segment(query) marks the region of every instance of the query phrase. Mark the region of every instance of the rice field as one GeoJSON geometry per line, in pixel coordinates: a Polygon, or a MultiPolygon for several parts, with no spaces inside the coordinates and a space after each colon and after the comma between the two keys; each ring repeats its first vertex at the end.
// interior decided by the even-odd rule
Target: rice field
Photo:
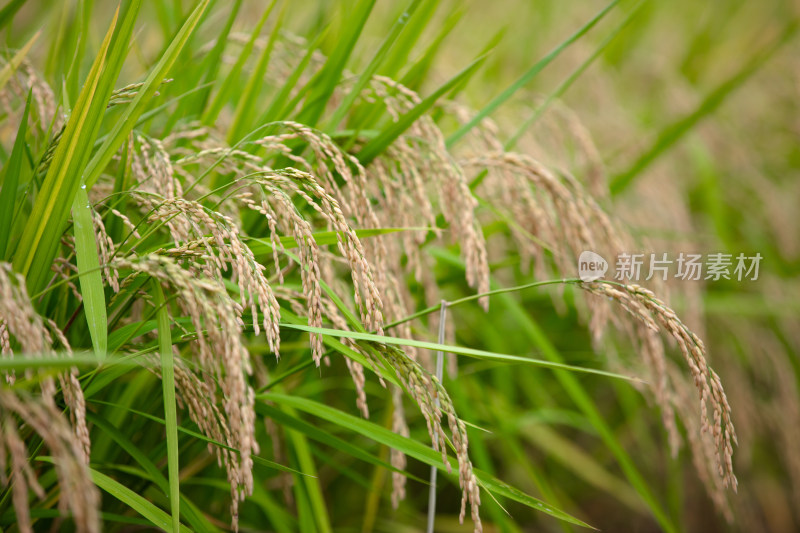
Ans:
{"type": "Polygon", "coordinates": [[[800,529],[800,238],[798,6],[795,2],[579,1],[332,0],[315,2],[184,0],[5,0],[0,11],[0,527],[4,531],[530,532],[535,531],[791,532],[800,529]]]}

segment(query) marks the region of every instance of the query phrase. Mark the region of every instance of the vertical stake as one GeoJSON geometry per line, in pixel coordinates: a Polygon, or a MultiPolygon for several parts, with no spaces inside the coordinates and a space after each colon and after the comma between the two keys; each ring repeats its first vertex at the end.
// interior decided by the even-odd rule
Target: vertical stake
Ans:
{"type": "MultiPolygon", "coordinates": [[[[437,466],[431,465],[428,507],[427,533],[434,533],[434,527],[436,507],[437,466]]],[[[438,344],[444,344],[445,328],[447,309],[448,303],[445,299],[441,301],[439,329],[438,334],[438,344]]],[[[441,384],[443,377],[443,351],[436,351],[436,377],[441,384]]],[[[435,399],[435,404],[438,409],[440,405],[438,394],[435,399]]]]}

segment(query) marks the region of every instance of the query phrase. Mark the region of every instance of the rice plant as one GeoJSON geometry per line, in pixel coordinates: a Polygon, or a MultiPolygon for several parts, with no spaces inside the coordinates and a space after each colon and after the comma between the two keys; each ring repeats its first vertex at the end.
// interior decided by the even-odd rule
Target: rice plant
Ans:
{"type": "Polygon", "coordinates": [[[289,2],[10,0],[0,9],[0,163],[0,527],[13,531],[576,531],[588,528],[631,531],[790,531],[800,525],[797,305],[787,296],[797,283],[796,192],[796,152],[785,131],[794,126],[797,10],[789,1],[722,9],[679,0],[672,11],[653,2],[576,3],[500,1],[496,12],[483,3],[433,0],[289,2]],[[695,278],[667,276],[668,253],[715,263],[695,278]],[[587,251],[617,267],[616,275],[582,275],[587,251]],[[749,146],[740,140],[754,130],[762,135],[749,146]],[[650,257],[650,272],[635,258],[650,257]],[[767,111],[778,100],[786,112],[767,111]]]}

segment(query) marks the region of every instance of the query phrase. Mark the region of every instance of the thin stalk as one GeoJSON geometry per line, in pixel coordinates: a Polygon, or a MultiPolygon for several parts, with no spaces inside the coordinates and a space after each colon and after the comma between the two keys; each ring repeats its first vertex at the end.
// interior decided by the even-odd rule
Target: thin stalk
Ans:
{"type": "MultiPolygon", "coordinates": [[[[427,533],[434,533],[434,527],[436,508],[437,466],[431,466],[430,477],[429,497],[428,502],[427,533]]],[[[448,304],[447,300],[442,300],[440,304],[440,318],[438,336],[438,344],[444,344],[446,315],[448,304]]],[[[443,352],[439,349],[436,353],[436,378],[441,383],[443,379],[443,352]]],[[[438,394],[435,399],[435,405],[438,410],[440,404],[438,394]]]]}
{"type": "MultiPolygon", "coordinates": [[[[455,300],[447,302],[447,306],[451,307],[479,299],[483,297],[524,290],[525,289],[543,286],[561,284],[570,284],[581,283],[581,280],[577,278],[566,278],[568,279],[545,280],[517,286],[497,289],[477,294],[472,295],[455,300]]],[[[440,303],[414,313],[390,323],[385,324],[385,328],[387,329],[427,315],[441,309],[443,304],[440,303]]]]}

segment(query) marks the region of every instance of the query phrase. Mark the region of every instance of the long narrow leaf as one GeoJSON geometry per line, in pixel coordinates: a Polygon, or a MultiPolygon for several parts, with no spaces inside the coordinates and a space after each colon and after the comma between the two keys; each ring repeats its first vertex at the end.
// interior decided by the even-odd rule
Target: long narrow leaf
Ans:
{"type": "MultiPolygon", "coordinates": [[[[150,478],[162,491],[165,495],[169,495],[169,483],[155,464],[148,458],[146,454],[116,427],[111,424],[103,417],[87,412],[87,419],[112,438],[115,444],[121,447],[143,468],[150,478]]],[[[185,497],[181,495],[181,510],[187,521],[194,529],[202,531],[218,531],[198,509],[185,497]]]]}
{"type": "MultiPolygon", "coordinates": [[[[369,438],[375,441],[398,450],[429,465],[435,466],[444,472],[449,474],[447,467],[443,464],[441,454],[420,442],[397,434],[379,425],[343,412],[329,406],[305,398],[274,393],[267,393],[258,397],[278,404],[292,407],[323,419],[369,438]]],[[[506,497],[566,522],[585,527],[592,527],[582,521],[480,471],[475,470],[475,474],[483,488],[497,495],[506,497]]],[[[458,466],[453,458],[448,458],[454,471],[458,473],[458,466]]]]}
{"type": "Polygon", "coordinates": [[[341,78],[343,72],[374,5],[376,0],[359,0],[346,17],[347,24],[342,37],[315,80],[310,92],[307,97],[305,105],[298,116],[297,121],[314,126],[318,121],[341,78]]]}
{"type": "Polygon", "coordinates": [[[579,39],[603,18],[621,0],[613,0],[594,17],[535,64],[519,78],[501,93],[494,98],[466,123],[462,126],[447,139],[447,147],[454,146],[463,136],[504,103],[519,90],[527,84],[568,47],[579,39]]]}
{"type": "Polygon", "coordinates": [[[0,90],[2,90],[5,86],[24,59],[39,36],[41,32],[37,32],[0,70],[0,90]]]}
{"type": "Polygon", "coordinates": [[[74,223],[73,227],[79,279],[85,313],[94,351],[102,357],[107,351],[107,311],[94,227],[92,210],[85,186],[82,186],[76,193],[72,209],[74,223]]]}
{"type": "MultiPolygon", "coordinates": [[[[90,468],[90,474],[93,481],[99,488],[137,512],[155,526],[169,533],[176,531],[169,515],[135,492],[108,476],[90,468]]],[[[179,531],[190,532],[190,530],[181,524],[179,531]]]]}
{"type": "Polygon", "coordinates": [[[167,442],[167,452],[169,480],[169,495],[172,517],[173,529],[178,531],[180,523],[179,458],[178,454],[177,413],[175,387],[174,366],[169,316],[163,291],[159,282],[154,280],[152,284],[153,292],[153,303],[157,310],[158,334],[161,360],[162,383],[167,442]]]}
{"type": "Polygon", "coordinates": [[[349,338],[393,345],[410,346],[436,351],[441,351],[468,356],[489,361],[505,363],[525,364],[578,373],[586,373],[630,381],[639,381],[638,379],[606,371],[569,365],[563,363],[490,352],[487,351],[422,341],[365,333],[314,327],[297,324],[290,324],[282,323],[281,327],[336,337],[349,338]]]}
{"type": "Polygon", "coordinates": [[[117,10],[67,124],[29,218],[24,230],[13,263],[16,271],[28,276],[28,286],[34,293],[41,289],[50,270],[50,263],[55,254],[67,217],[80,183],[82,170],[89,155],[88,151],[93,143],[94,137],[99,126],[98,106],[105,107],[105,103],[98,98],[97,89],[102,76],[108,50],[117,22],[118,14],[117,10]]]}
{"type": "Polygon", "coordinates": [[[324,29],[309,43],[304,55],[290,75],[286,78],[279,92],[273,97],[269,106],[257,121],[256,124],[264,124],[276,121],[284,117],[293,110],[299,100],[310,87],[307,85],[299,90],[293,99],[290,99],[290,94],[295,90],[299,80],[305,70],[308,66],[316,50],[326,33],[324,29]]]}
{"type": "Polygon", "coordinates": [[[230,97],[233,89],[239,82],[240,75],[245,63],[251,55],[257,39],[263,27],[276,4],[276,0],[273,0],[263,13],[252,32],[250,38],[242,49],[237,60],[228,74],[224,79],[220,89],[203,115],[202,120],[205,124],[213,124],[230,97]]]}
{"type": "Polygon", "coordinates": [[[4,168],[4,176],[0,193],[0,259],[6,260],[8,256],[7,249],[12,228],[13,216],[15,209],[17,194],[22,168],[23,154],[31,100],[31,92],[29,92],[15,141],[10,158],[4,168]]]}
{"type": "Polygon", "coordinates": [[[158,87],[166,77],[195,28],[210,0],[203,0],[193,11],[170,44],[159,61],[153,68],[141,87],[133,101],[126,107],[124,113],[114,125],[111,131],[87,167],[85,175],[85,183],[89,188],[95,183],[118,149],[124,141],[154,96],[158,87]]]}
{"type": "MultiPolygon", "coordinates": [[[[267,44],[262,51],[243,91],[238,99],[233,122],[229,130],[228,143],[232,145],[242,138],[251,126],[255,104],[260,94],[269,61],[280,31],[287,4],[283,4],[274,27],[272,29],[267,44]]],[[[267,17],[275,5],[277,0],[273,0],[267,12],[267,17]]]]}
{"type": "Polygon", "coordinates": [[[715,88],[705,97],[695,110],[664,128],[649,149],[642,154],[628,169],[615,176],[610,183],[611,194],[616,195],[622,192],[646,169],[663,153],[669,149],[698,123],[713,112],[725,101],[727,97],[743,84],[766,63],[768,59],[793,37],[800,26],[799,22],[793,21],[788,25],[777,39],[769,46],[755,55],[730,77],[715,88]]]}
{"type": "Polygon", "coordinates": [[[630,11],[628,14],[597,47],[592,54],[581,63],[565,80],[560,83],[558,87],[549,94],[542,103],[538,105],[531,115],[504,144],[505,151],[513,149],[516,144],[524,133],[529,129],[531,125],[537,121],[552,102],[560,98],[572,85],[594,62],[606,49],[614,40],[634,19],[641,9],[645,4],[646,0],[640,0],[630,11]]]}
{"type": "Polygon", "coordinates": [[[7,25],[13,20],[14,16],[19,9],[23,6],[26,0],[12,0],[4,6],[0,12],[0,29],[4,28],[7,25]]]}
{"type": "Polygon", "coordinates": [[[360,162],[365,166],[379,155],[418,119],[433,106],[436,102],[464,80],[473,74],[482,64],[487,56],[484,55],[478,58],[448,81],[432,94],[424,99],[413,108],[393,122],[376,137],[369,142],[357,155],[360,162]]]}
{"type": "Polygon", "coordinates": [[[343,101],[339,103],[336,110],[330,120],[328,121],[326,130],[329,134],[334,131],[347,113],[348,113],[356,100],[372,78],[397,40],[399,35],[404,29],[409,19],[420,5],[423,0],[412,0],[411,4],[407,7],[393,25],[389,33],[378,50],[375,55],[366,68],[362,70],[357,81],[343,101]]]}

